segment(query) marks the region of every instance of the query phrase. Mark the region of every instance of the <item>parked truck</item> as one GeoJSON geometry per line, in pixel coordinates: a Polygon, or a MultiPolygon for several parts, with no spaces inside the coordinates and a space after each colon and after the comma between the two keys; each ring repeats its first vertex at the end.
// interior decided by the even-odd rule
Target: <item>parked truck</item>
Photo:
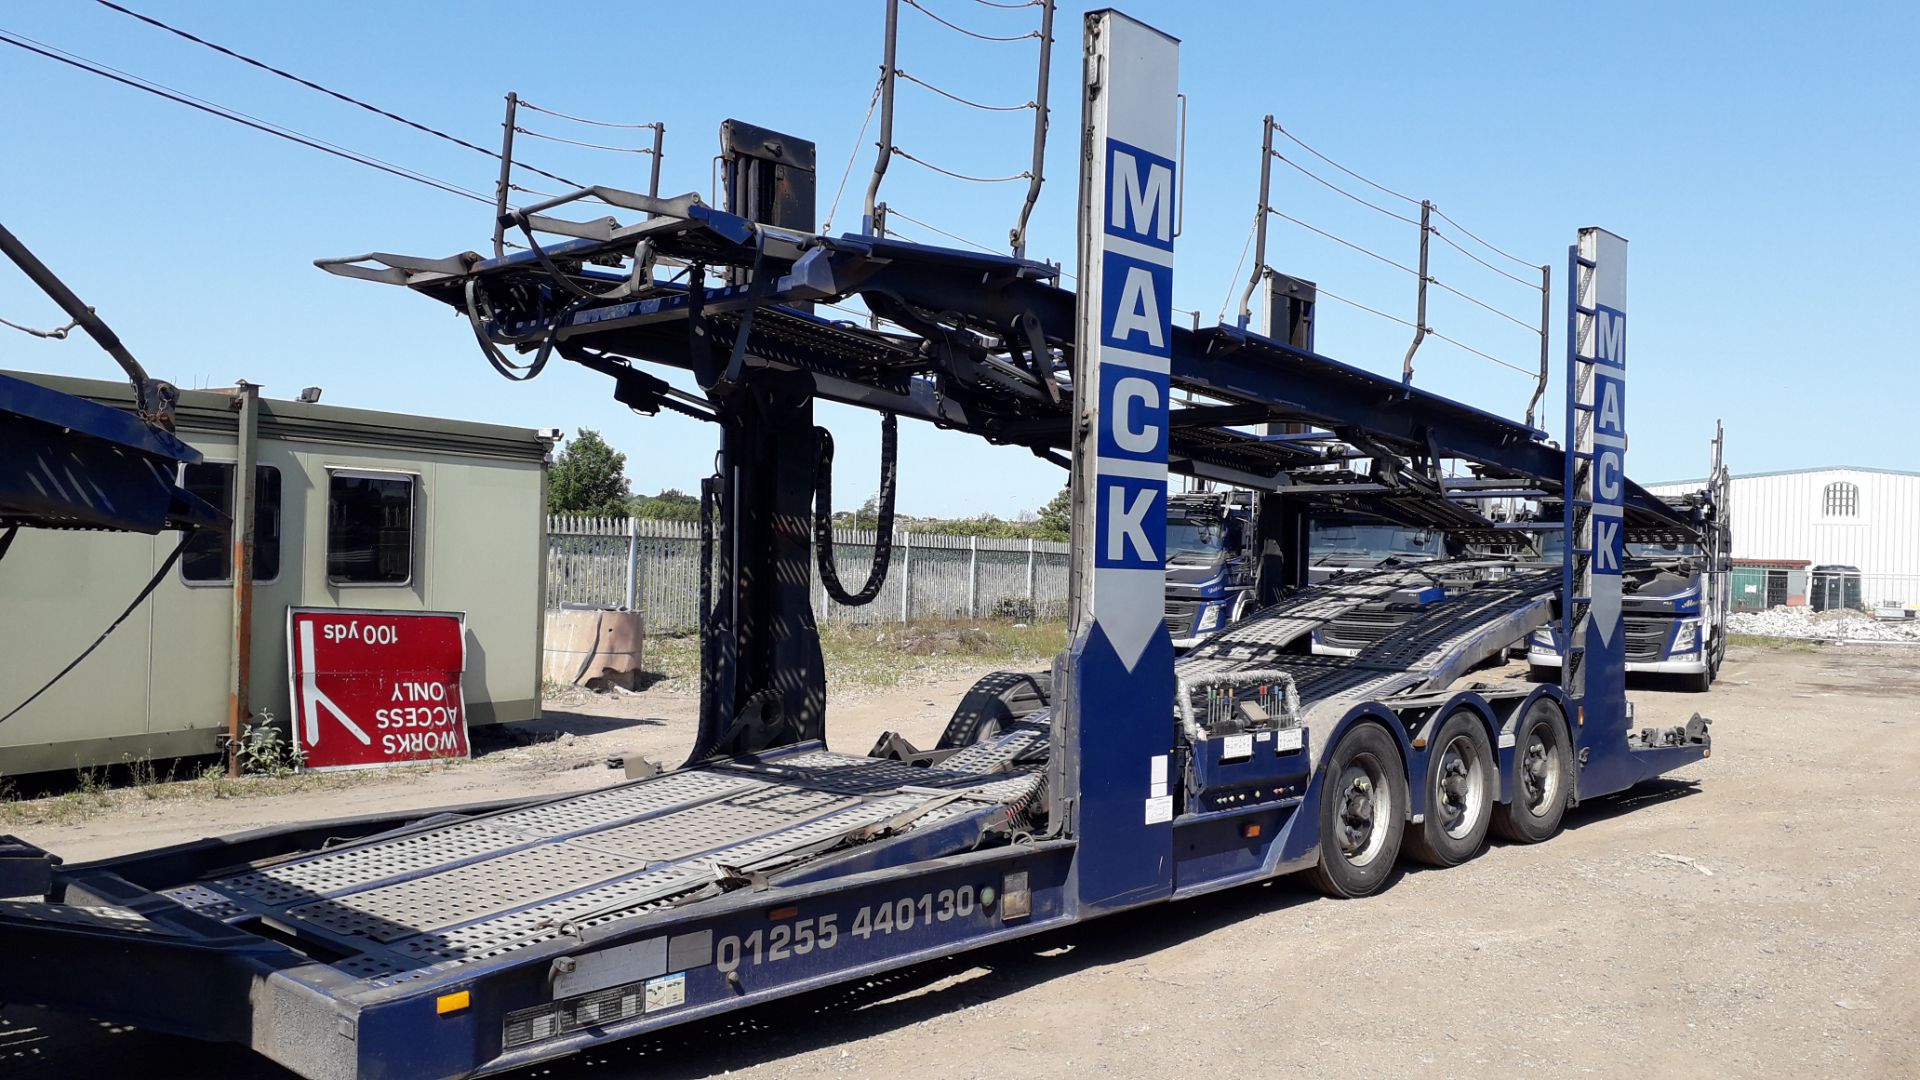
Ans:
{"type": "MultiPolygon", "coordinates": [[[[1711,688],[1727,650],[1727,618],[1732,606],[1730,476],[1723,460],[1724,431],[1716,425],[1708,484],[1698,491],[1663,500],[1694,524],[1693,539],[1682,533],[1631,537],[1625,547],[1626,563],[1621,601],[1627,672],[1674,676],[1691,689],[1704,693],[1711,688]]],[[[1553,626],[1543,626],[1529,635],[1527,658],[1534,679],[1557,679],[1563,663],[1563,640],[1553,626]]],[[[1562,531],[1543,531],[1539,551],[1546,562],[1558,562],[1566,545],[1562,531]]]]}
{"type": "Polygon", "coordinates": [[[1249,492],[1170,492],[1167,502],[1167,532],[1165,621],[1175,649],[1187,649],[1207,635],[1238,622],[1250,611],[1255,582],[1253,503],[1249,492]]]}
{"type": "MultiPolygon", "coordinates": [[[[1171,321],[1176,175],[1181,166],[1177,39],[1109,9],[1084,16],[1078,296],[1041,261],[815,230],[811,143],[732,121],[722,131],[727,209],[595,186],[503,214],[529,249],[487,257],[371,255],[325,263],[339,273],[402,286],[463,314],[491,364],[519,377],[555,356],[605,375],[630,409],[713,425],[721,450],[701,497],[713,573],[703,596],[696,742],[682,767],[589,793],[281,827],[86,864],[62,865],[28,845],[0,846],[0,876],[38,899],[0,905],[0,1000],[58,1007],[174,1033],[247,1044],[307,1078],[458,1077],[505,1072],[649,1032],[1134,909],[1300,872],[1331,897],[1366,897],[1391,885],[1402,857],[1441,867],[1474,858],[1492,831],[1518,844],[1549,840],[1572,805],[1701,760],[1711,749],[1706,720],[1656,730],[1632,724],[1623,690],[1612,564],[1583,555],[1457,591],[1357,658],[1307,655],[1311,627],[1424,581],[1420,568],[1383,568],[1310,584],[1176,657],[1164,620],[1167,473],[1260,483],[1259,541],[1300,565],[1303,533],[1267,504],[1302,451],[1242,432],[1248,422],[1335,426],[1363,435],[1381,456],[1479,461],[1566,498],[1574,524],[1690,525],[1623,475],[1624,411],[1582,428],[1563,452],[1533,428],[1234,324],[1190,330],[1171,321]],[[1029,672],[990,677],[962,699],[939,745],[923,750],[895,735],[865,755],[827,748],[828,696],[807,571],[834,565],[831,544],[815,545],[830,506],[831,442],[812,415],[818,399],[880,411],[887,505],[892,502],[898,417],[1024,446],[1071,463],[1074,519],[1070,638],[1044,685],[1029,672]],[[1485,657],[1549,619],[1557,596],[1579,676],[1564,685],[1461,681],[1485,657]],[[813,305],[860,298],[897,325],[830,322],[813,305]],[[1173,391],[1235,403],[1229,411],[1168,412],[1173,391]],[[655,259],[694,266],[682,279],[654,276],[655,259]],[[647,370],[689,371],[697,394],[647,370]]],[[[1570,251],[1568,386],[1591,387],[1600,370],[1623,395],[1626,241],[1588,227],[1570,251]]],[[[821,577],[835,595],[871,601],[891,559],[884,528],[864,585],[821,577]]],[[[1384,987],[1370,1008],[1405,1009],[1384,987]]]]}

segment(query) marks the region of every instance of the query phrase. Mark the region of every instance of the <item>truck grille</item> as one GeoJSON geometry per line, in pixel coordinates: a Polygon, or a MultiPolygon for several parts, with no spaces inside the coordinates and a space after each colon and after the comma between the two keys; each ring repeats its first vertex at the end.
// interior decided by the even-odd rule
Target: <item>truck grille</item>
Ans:
{"type": "Polygon", "coordinates": [[[1190,636],[1198,608],[1196,604],[1189,602],[1178,602],[1170,601],[1165,606],[1165,622],[1170,637],[1179,638],[1190,636]]]}
{"type": "Polygon", "coordinates": [[[1625,659],[1630,662],[1653,662],[1660,661],[1669,637],[1671,620],[1662,617],[1626,615],[1623,619],[1625,630],[1625,659]]]}
{"type": "Polygon", "coordinates": [[[1330,622],[1322,631],[1322,640],[1329,644],[1344,647],[1362,647],[1374,644],[1384,639],[1405,623],[1410,613],[1390,611],[1352,611],[1330,622]]]}

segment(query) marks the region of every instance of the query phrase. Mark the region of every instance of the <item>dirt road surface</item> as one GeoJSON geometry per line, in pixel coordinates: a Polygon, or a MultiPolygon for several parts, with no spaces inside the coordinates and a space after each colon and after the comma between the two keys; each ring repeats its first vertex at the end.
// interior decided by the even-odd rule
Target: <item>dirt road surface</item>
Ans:
{"type": "MultiPolygon", "coordinates": [[[[1160,1078],[1173,1071],[1210,1076],[1600,1076],[1909,1077],[1920,1075],[1920,747],[1909,735],[1920,706],[1920,653],[1834,648],[1807,651],[1735,648],[1712,695],[1634,688],[1641,725],[1677,723],[1697,708],[1715,717],[1713,758],[1627,795],[1578,807],[1563,834],[1541,847],[1497,846],[1458,869],[1408,871],[1376,898],[1336,903],[1285,880],[1120,916],[899,974],[856,989],[829,991],[605,1048],[528,1074],[558,1080],[737,1076],[756,1078],[1094,1076],[1160,1078]]],[[[669,759],[689,741],[691,700],[653,693],[581,704],[542,725],[559,738],[402,783],[154,810],[24,833],[50,849],[85,858],[274,821],[597,786],[609,780],[598,759],[621,749],[669,759]]],[[[285,1077],[248,1053],[16,1006],[0,1011],[0,1075],[24,1080],[160,1076],[285,1077]]],[[[888,726],[926,744],[969,679],[960,677],[857,701],[836,711],[836,747],[858,752],[888,726]]]]}

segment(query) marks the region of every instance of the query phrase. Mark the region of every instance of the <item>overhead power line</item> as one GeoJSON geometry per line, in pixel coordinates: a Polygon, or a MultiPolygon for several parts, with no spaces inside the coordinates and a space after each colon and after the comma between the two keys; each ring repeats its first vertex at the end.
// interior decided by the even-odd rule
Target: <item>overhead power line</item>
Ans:
{"type": "Polygon", "coordinates": [[[0,42],[188,107],[343,159],[458,196],[491,205],[495,201],[475,191],[445,180],[313,137],[297,131],[194,96],[37,41],[0,30],[0,42]]]}
{"type": "MultiPolygon", "coordinates": [[[[99,5],[279,77],[432,136],[497,160],[501,157],[497,152],[300,76],[121,5],[110,0],[95,0],[99,5]]],[[[516,166],[575,188],[584,186],[577,182],[517,161],[516,166]]]]}

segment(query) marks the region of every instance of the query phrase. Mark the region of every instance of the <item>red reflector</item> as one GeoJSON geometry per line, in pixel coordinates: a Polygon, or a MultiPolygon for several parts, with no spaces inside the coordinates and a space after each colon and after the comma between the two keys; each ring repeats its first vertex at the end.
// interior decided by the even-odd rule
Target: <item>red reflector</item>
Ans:
{"type": "Polygon", "coordinates": [[[797,906],[789,906],[770,910],[768,914],[769,921],[778,921],[793,918],[797,915],[799,910],[797,906]]]}

